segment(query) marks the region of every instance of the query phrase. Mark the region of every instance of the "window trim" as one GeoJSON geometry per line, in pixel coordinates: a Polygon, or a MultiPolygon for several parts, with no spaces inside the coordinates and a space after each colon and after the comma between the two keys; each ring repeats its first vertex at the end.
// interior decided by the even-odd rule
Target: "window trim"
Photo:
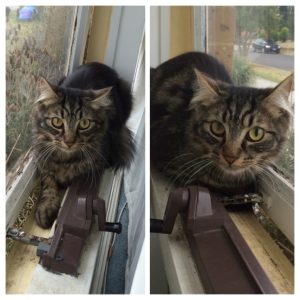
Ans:
{"type": "Polygon", "coordinates": [[[93,13],[93,7],[82,6],[77,7],[77,12],[76,19],[74,23],[75,28],[73,36],[73,42],[71,46],[70,59],[69,57],[68,68],[66,74],[70,74],[73,70],[83,62],[87,43],[89,31],[91,24],[93,13]],[[85,41],[85,43],[82,42],[85,41]]]}
{"type": "Polygon", "coordinates": [[[25,165],[20,166],[16,174],[18,174],[12,183],[8,188],[6,199],[6,230],[14,224],[17,218],[18,214],[24,205],[30,194],[34,186],[36,179],[36,173],[37,175],[36,167],[31,156],[28,161],[29,162],[25,162],[25,165]]]}
{"type": "Polygon", "coordinates": [[[294,188],[288,181],[275,171],[271,168],[268,168],[269,172],[272,177],[272,182],[268,179],[259,183],[260,190],[263,194],[263,198],[265,202],[265,208],[269,216],[289,240],[294,245],[294,188]]]}

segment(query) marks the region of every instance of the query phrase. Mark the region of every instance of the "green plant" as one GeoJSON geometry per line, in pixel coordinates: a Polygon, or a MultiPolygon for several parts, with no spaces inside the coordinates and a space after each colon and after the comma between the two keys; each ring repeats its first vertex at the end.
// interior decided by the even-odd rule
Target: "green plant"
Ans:
{"type": "Polygon", "coordinates": [[[233,80],[235,84],[239,85],[243,85],[251,83],[254,78],[254,72],[251,67],[251,66],[247,60],[247,59],[240,57],[236,57],[235,55],[233,62],[233,80]]]}
{"type": "Polygon", "coordinates": [[[284,41],[288,40],[290,34],[289,30],[290,29],[286,27],[282,27],[279,33],[279,38],[282,42],[286,42],[284,41]]]}

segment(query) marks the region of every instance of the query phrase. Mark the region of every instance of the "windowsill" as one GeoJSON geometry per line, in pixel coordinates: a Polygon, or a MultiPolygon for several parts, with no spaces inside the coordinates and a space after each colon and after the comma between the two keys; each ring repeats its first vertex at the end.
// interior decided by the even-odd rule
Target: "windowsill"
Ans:
{"type": "MultiPolygon", "coordinates": [[[[269,235],[262,227],[252,213],[235,212],[230,214],[231,218],[242,234],[247,243],[268,276],[279,293],[294,293],[293,267],[286,257],[282,253],[280,249],[275,242],[271,239],[269,235]]],[[[201,278],[199,278],[189,245],[182,227],[180,218],[177,218],[172,234],[168,235],[160,234],[159,239],[166,274],[170,290],[170,293],[204,293],[201,282],[201,278]]],[[[151,170],[151,201],[154,217],[162,220],[165,209],[169,192],[172,188],[163,177],[154,170],[151,170]]],[[[275,199],[272,204],[276,206],[275,199]]]]}
{"type": "MultiPolygon", "coordinates": [[[[58,275],[47,271],[38,264],[39,259],[36,255],[36,247],[19,243],[16,242],[12,251],[7,258],[7,271],[6,273],[7,287],[6,293],[83,293],[88,294],[90,290],[101,284],[104,274],[106,260],[100,259],[98,257],[106,257],[108,252],[112,233],[104,232],[99,232],[94,224],[85,244],[81,258],[78,277],[62,274],[58,275]],[[98,277],[93,277],[97,273],[98,277]],[[98,278],[96,283],[95,278],[98,278]]],[[[115,215],[123,173],[121,172],[116,173],[107,170],[102,177],[99,189],[99,197],[106,200],[107,217],[107,221],[115,221],[115,215]]],[[[45,230],[38,227],[34,219],[34,208],[23,228],[26,232],[47,238],[53,234],[54,230],[54,225],[51,230],[45,230]]]]}
{"type": "Polygon", "coordinates": [[[28,154],[27,158],[19,168],[13,182],[9,186],[7,191],[6,200],[6,228],[7,228],[13,225],[20,211],[31,192],[35,184],[36,178],[36,167],[31,156],[28,154]]]}

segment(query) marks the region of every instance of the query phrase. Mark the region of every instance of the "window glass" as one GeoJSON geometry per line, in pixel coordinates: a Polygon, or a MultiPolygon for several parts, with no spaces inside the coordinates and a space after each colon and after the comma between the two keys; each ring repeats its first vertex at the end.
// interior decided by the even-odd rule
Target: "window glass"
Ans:
{"type": "MultiPolygon", "coordinates": [[[[169,7],[151,7],[151,28],[155,38],[151,38],[151,66],[154,67],[168,59],[189,51],[198,51],[207,52],[221,61],[232,75],[235,84],[262,87],[274,87],[293,72],[294,68],[294,6],[171,6],[169,7]]],[[[292,132],[279,160],[274,168],[293,184],[294,178],[294,133],[292,132]]],[[[294,102],[294,93],[292,92],[290,101],[294,102]]]]}
{"type": "Polygon", "coordinates": [[[19,164],[30,147],[31,125],[31,113],[32,105],[38,94],[37,83],[40,76],[43,76],[52,83],[57,83],[66,72],[69,58],[75,21],[76,7],[59,7],[53,6],[49,7],[29,6],[10,6],[6,8],[6,134],[7,138],[6,149],[6,155],[7,175],[11,175],[15,166],[19,164]]]}

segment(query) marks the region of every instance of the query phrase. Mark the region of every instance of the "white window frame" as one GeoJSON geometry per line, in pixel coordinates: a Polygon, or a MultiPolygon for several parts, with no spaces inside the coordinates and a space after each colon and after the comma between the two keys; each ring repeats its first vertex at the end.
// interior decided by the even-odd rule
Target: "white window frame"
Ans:
{"type": "MultiPolygon", "coordinates": [[[[77,278],[65,274],[57,275],[46,271],[38,264],[35,270],[30,285],[28,286],[27,293],[80,293],[86,294],[91,293],[101,293],[106,262],[113,234],[106,232],[99,232],[95,226],[87,240],[81,259],[79,273],[82,275],[77,278]]],[[[113,7],[109,38],[104,63],[110,66],[118,72],[120,77],[132,83],[132,90],[136,91],[137,79],[140,74],[141,66],[144,62],[144,11],[143,7],[133,7],[133,12],[130,7],[123,7],[113,7]],[[125,43],[130,34],[131,40],[131,47],[126,50],[125,43]],[[131,17],[137,13],[139,18],[138,23],[131,17]],[[108,49],[114,49],[113,53],[108,49]],[[129,29],[134,27],[134,31],[129,29]],[[123,57],[129,58],[124,60],[123,57]]],[[[27,163],[26,162],[9,188],[8,188],[6,200],[6,228],[13,225],[20,211],[28,197],[37,179],[37,172],[32,158],[30,156],[27,163]]],[[[82,63],[86,45],[83,41],[87,41],[93,8],[84,6],[77,7],[76,26],[73,37],[73,42],[72,51],[69,57],[69,64],[67,73],[71,73],[74,68],[82,63]]],[[[101,182],[100,193],[100,197],[106,200],[107,217],[107,221],[114,221],[116,216],[117,207],[123,176],[123,171],[114,173],[108,169],[104,174],[101,182]]],[[[136,100],[136,105],[139,109],[133,111],[134,118],[139,121],[133,125],[134,135],[136,134],[138,129],[143,121],[144,105],[144,100],[139,96],[140,100],[136,100]]]]}

